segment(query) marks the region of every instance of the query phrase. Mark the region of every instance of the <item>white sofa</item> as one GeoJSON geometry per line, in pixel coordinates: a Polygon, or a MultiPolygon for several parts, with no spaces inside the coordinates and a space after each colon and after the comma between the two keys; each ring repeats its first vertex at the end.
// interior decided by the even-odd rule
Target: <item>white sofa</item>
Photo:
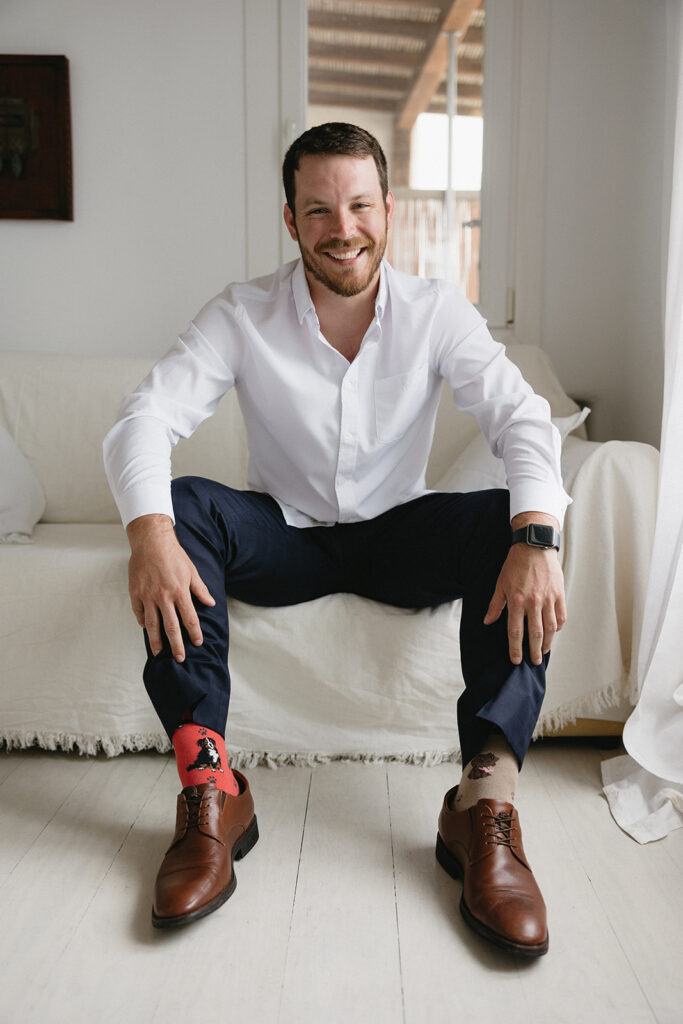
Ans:
{"type": "MultiPolygon", "coordinates": [[[[149,370],[150,359],[86,357],[0,352],[0,418],[43,485],[47,506],[29,544],[0,544],[0,741],[9,747],[31,745],[109,753],[169,746],[140,682],[144,656],[141,633],[129,608],[127,589],[128,546],[102,470],[101,443],[122,399],[149,370]]],[[[232,699],[227,738],[235,765],[323,760],[334,757],[395,758],[432,764],[457,754],[456,701],[462,689],[458,644],[459,602],[418,613],[396,609],[342,593],[291,608],[257,609],[230,599],[232,699]]],[[[575,500],[567,515],[563,553],[570,618],[551,655],[547,695],[538,731],[556,729],[579,716],[623,719],[634,694],[635,641],[639,632],[655,511],[657,452],[648,446],[629,442],[593,443],[581,427],[564,445],[566,483],[575,500]]],[[[216,415],[174,451],[174,475],[199,474],[244,487],[247,456],[244,430],[234,392],[221,401],[216,415]]],[[[455,410],[450,394],[443,394],[427,483],[486,480],[503,466],[489,454],[474,421],[455,410]]],[[[508,350],[534,388],[549,399],[554,417],[576,416],[579,407],[564,393],[541,349],[515,345],[508,350]]]]}

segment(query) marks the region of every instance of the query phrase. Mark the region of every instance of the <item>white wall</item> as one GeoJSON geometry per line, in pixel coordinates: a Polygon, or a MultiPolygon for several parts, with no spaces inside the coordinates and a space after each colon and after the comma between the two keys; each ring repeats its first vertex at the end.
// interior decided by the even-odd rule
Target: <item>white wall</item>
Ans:
{"type": "MultiPolygon", "coordinates": [[[[162,353],[204,301],[230,280],[270,269],[276,258],[281,202],[279,181],[283,120],[301,120],[288,94],[283,101],[284,73],[294,79],[300,62],[294,46],[276,42],[283,26],[301,31],[293,15],[298,0],[213,0],[146,2],[134,0],[3,0],[0,22],[3,52],[66,54],[71,60],[75,223],[0,221],[0,347],[50,351],[162,353]],[[279,222],[276,229],[257,220],[264,202],[279,222]],[[253,51],[258,36],[261,48],[246,61],[244,44],[253,51]],[[247,167],[245,137],[249,138],[251,169],[247,167]],[[264,41],[263,25],[274,29],[264,41]],[[247,217],[251,250],[247,260],[247,217]]],[[[543,216],[542,342],[570,393],[593,401],[592,436],[658,441],[662,382],[662,166],[664,154],[664,3],[635,0],[546,0],[551,14],[547,91],[547,138],[543,216]]],[[[376,124],[377,136],[388,142],[385,125],[376,124]]],[[[313,110],[317,121],[336,112],[313,110]]]]}
{"type": "Polygon", "coordinates": [[[665,4],[638,0],[551,0],[550,44],[547,100],[548,120],[544,240],[542,344],[552,358],[562,382],[571,393],[590,400],[594,410],[589,423],[592,438],[628,438],[659,444],[663,371],[662,244],[665,66],[665,4]]]}
{"type": "Polygon", "coordinates": [[[245,214],[243,0],[162,0],[2,0],[0,31],[4,53],[64,54],[70,59],[74,169],[74,223],[0,220],[0,348],[85,353],[162,353],[203,303],[228,282],[245,274],[245,214]]]}

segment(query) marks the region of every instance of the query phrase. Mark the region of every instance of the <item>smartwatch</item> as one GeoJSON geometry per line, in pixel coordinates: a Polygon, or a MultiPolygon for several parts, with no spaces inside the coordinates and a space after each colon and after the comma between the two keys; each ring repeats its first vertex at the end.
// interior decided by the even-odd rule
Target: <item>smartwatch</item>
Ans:
{"type": "Polygon", "coordinates": [[[534,523],[530,523],[523,527],[512,532],[511,539],[511,545],[518,543],[525,543],[531,546],[546,549],[554,548],[559,551],[560,547],[560,535],[552,526],[534,523]]]}

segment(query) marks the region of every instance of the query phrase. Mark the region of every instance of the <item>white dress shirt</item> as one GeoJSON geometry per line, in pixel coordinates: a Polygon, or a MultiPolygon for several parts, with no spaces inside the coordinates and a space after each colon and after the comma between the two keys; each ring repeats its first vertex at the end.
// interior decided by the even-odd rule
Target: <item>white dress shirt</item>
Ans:
{"type": "Polygon", "coordinates": [[[105,467],[124,525],[148,512],[172,516],[170,448],[213,413],[222,395],[235,385],[246,427],[249,449],[248,487],[274,496],[289,524],[299,527],[363,521],[426,493],[425,474],[443,378],[453,390],[456,405],[477,418],[494,454],[504,459],[511,498],[511,517],[522,511],[547,512],[562,522],[569,499],[563,489],[560,472],[560,435],[551,423],[548,402],[533,393],[475,308],[451,284],[401,274],[383,261],[374,317],[351,364],[322,335],[301,260],[295,260],[268,277],[229,286],[210,302],[122,406],[117,421],[104,440],[105,467]]]}

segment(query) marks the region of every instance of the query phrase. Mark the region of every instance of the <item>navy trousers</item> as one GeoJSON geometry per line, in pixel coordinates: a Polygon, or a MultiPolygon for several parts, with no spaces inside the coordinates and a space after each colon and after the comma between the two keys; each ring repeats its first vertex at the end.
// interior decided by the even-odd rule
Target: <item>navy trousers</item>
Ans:
{"type": "Polygon", "coordinates": [[[308,601],[331,593],[348,592],[406,609],[433,607],[462,597],[460,644],[465,690],[458,702],[458,726],[464,764],[480,751],[493,725],[502,729],[521,766],[544,698],[547,655],[539,667],[531,662],[526,640],[522,665],[514,666],[509,658],[506,613],[493,625],[482,624],[510,543],[509,496],[505,489],[458,494],[433,493],[396,507],[370,521],[302,529],[288,526],[277,503],[267,494],[239,491],[199,477],[184,477],[172,482],[177,536],[217,603],[212,609],[195,600],[204,639],[203,646],[193,647],[184,631],[186,658],[182,664],[174,660],[165,636],[163,650],[152,657],[146,635],[148,659],[144,672],[145,687],[169,737],[190,711],[193,721],[224,734],[230,697],[228,612],[223,594],[259,606],[282,606],[308,601]]]}

